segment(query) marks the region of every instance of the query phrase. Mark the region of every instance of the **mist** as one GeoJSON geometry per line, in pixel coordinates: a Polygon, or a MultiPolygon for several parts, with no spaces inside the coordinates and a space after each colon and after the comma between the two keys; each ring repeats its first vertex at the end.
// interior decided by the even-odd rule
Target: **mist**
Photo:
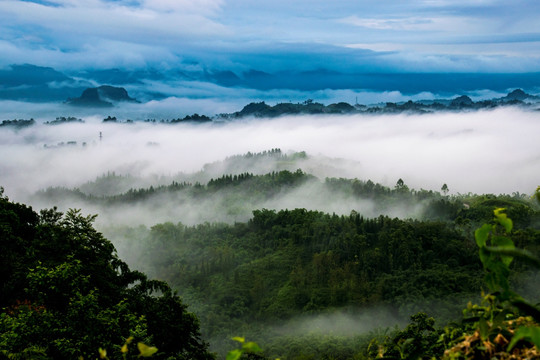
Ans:
{"type": "MultiPolygon", "coordinates": [[[[417,115],[286,116],[276,119],[260,119],[238,120],[223,124],[175,125],[142,123],[124,124],[101,123],[99,117],[82,118],[87,122],[53,126],[40,124],[19,130],[4,127],[0,129],[1,151],[3,155],[0,161],[0,181],[8,196],[23,201],[27,195],[50,186],[76,187],[109,171],[137,176],[166,175],[199,171],[206,164],[234,155],[279,148],[283,151],[306,151],[309,155],[345,160],[346,168],[342,169],[342,175],[378,182],[391,187],[401,177],[409,187],[438,190],[445,182],[453,193],[509,193],[516,192],[531,193],[537,186],[540,157],[540,146],[535,135],[540,131],[540,113],[524,111],[514,108],[487,111],[417,115]],[[57,146],[71,141],[77,143],[70,146],[57,146]]],[[[313,168],[316,176],[336,176],[321,169],[313,168]]]]}
{"type": "MultiPolygon", "coordinates": [[[[49,125],[42,123],[19,129],[0,126],[0,185],[11,200],[26,203],[38,209],[56,206],[62,211],[79,207],[84,214],[99,214],[95,227],[116,245],[119,256],[131,266],[152,276],[153,272],[140,259],[146,245],[137,241],[153,225],[167,221],[192,225],[208,222],[245,222],[255,209],[303,208],[347,215],[353,210],[368,218],[384,214],[392,217],[413,218],[421,213],[423,204],[396,204],[383,210],[373,201],[331,191],[325,184],[326,177],[368,180],[393,188],[399,178],[411,189],[440,191],[442,184],[447,184],[451,194],[479,193],[508,194],[517,192],[531,194],[539,184],[540,154],[540,112],[507,107],[487,111],[443,112],[430,114],[285,116],[272,119],[251,118],[196,124],[171,124],[136,121],[132,123],[102,123],[105,114],[82,115],[83,123],[49,125]],[[287,187],[270,197],[241,197],[242,186],[195,198],[188,191],[162,192],[141,201],[111,203],[88,200],[85,196],[108,196],[123,193],[132,188],[145,188],[184,182],[204,184],[225,174],[264,174],[285,169],[293,172],[299,169],[312,176],[299,186],[287,187]],[[286,160],[249,160],[236,155],[262,152],[277,148],[291,157],[286,160]],[[99,186],[99,178],[114,172],[120,179],[116,188],[99,186]],[[71,195],[43,191],[52,187],[80,190],[82,196],[71,195]],[[294,157],[295,152],[305,152],[306,156],[294,157]]],[[[412,314],[414,310],[437,309],[436,303],[407,304],[396,313],[382,308],[351,314],[340,311],[315,316],[298,317],[264,330],[266,338],[281,339],[276,335],[358,336],[407,321],[402,314],[412,314]]],[[[191,298],[186,294],[186,301],[204,322],[206,300],[191,298]]],[[[223,338],[209,338],[214,347],[221,348],[223,338]]]]}
{"type": "Polygon", "coordinates": [[[114,230],[115,226],[131,226],[142,225],[150,227],[158,223],[168,222],[175,223],[180,222],[185,225],[192,226],[203,223],[224,223],[247,222],[252,216],[253,210],[260,209],[276,210],[302,208],[341,215],[349,215],[353,209],[369,219],[383,214],[391,217],[408,218],[421,218],[425,203],[393,203],[382,207],[370,200],[349,196],[345,193],[331,190],[322,182],[315,179],[291,189],[285,189],[268,198],[263,196],[252,198],[242,194],[242,189],[226,189],[212,194],[202,195],[194,195],[187,191],[167,192],[159,193],[138,201],[113,203],[92,201],[67,194],[51,199],[50,192],[42,196],[38,195],[30,198],[29,202],[38,208],[50,207],[54,204],[62,211],[72,208],[79,208],[90,214],[100,214],[95,223],[111,240],[115,240],[114,230]]]}
{"type": "Polygon", "coordinates": [[[85,213],[100,215],[96,224],[102,229],[115,225],[148,226],[167,221],[192,225],[205,222],[226,222],[247,221],[255,209],[303,208],[346,215],[354,210],[367,217],[375,217],[381,214],[401,218],[415,218],[422,212],[422,204],[400,204],[383,209],[367,199],[359,199],[331,191],[323,185],[326,177],[368,180],[393,188],[399,178],[410,188],[440,191],[442,184],[447,184],[451,194],[482,193],[532,193],[538,184],[540,164],[540,146],[534,134],[540,133],[540,112],[523,111],[516,107],[486,111],[416,115],[286,116],[274,119],[245,119],[219,123],[192,124],[134,123],[102,123],[100,116],[83,117],[85,122],[56,125],[39,124],[18,130],[6,127],[0,128],[0,184],[10,199],[30,204],[38,209],[56,206],[62,211],[78,207],[85,213]],[[158,194],[147,200],[126,205],[91,202],[72,196],[34,196],[37,192],[52,187],[79,189],[85,194],[99,197],[123,193],[131,189],[170,184],[174,181],[205,184],[211,179],[227,174],[264,174],[274,171],[300,169],[316,177],[299,187],[284,190],[270,198],[253,198],[248,200],[234,192],[222,191],[209,197],[197,199],[184,192],[158,194]],[[304,150],[308,156],[291,162],[261,161],[224,161],[229,157],[250,152],[260,152],[279,147],[284,154],[304,150]],[[112,172],[124,178],[121,187],[93,189],[91,184],[99,177],[112,172]]]}

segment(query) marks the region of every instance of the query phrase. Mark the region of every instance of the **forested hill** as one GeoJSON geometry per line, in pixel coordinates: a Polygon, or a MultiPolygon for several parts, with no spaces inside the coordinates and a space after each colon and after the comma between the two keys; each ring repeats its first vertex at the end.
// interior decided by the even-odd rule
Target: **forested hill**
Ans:
{"type": "MultiPolygon", "coordinates": [[[[429,211],[424,219],[410,220],[386,216],[368,217],[356,211],[341,215],[299,208],[277,210],[255,209],[248,220],[228,224],[206,222],[191,226],[170,222],[155,224],[151,227],[114,224],[104,231],[115,243],[124,260],[160,281],[150,281],[143,273],[131,270],[116,256],[114,246],[92,227],[93,218],[72,210],[63,215],[52,209],[36,213],[29,207],[0,198],[2,253],[2,314],[0,318],[0,349],[7,355],[26,355],[52,358],[93,357],[97,348],[118,349],[131,334],[139,342],[158,347],[156,358],[209,358],[207,347],[199,336],[197,316],[200,320],[202,337],[221,358],[233,345],[229,339],[241,334],[260,343],[267,357],[291,359],[329,359],[374,358],[371,339],[386,341],[379,331],[421,311],[436,317],[437,322],[419,313],[406,331],[417,328],[422,338],[424,331],[438,338],[442,332],[432,327],[460,317],[467,301],[477,299],[483,287],[483,271],[474,237],[475,228],[492,220],[494,208],[505,207],[516,225],[508,236],[517,247],[540,254],[539,208],[530,198],[521,196],[469,195],[463,197],[411,190],[400,180],[393,189],[360,180],[326,179],[326,184],[370,197],[376,202],[389,203],[426,196],[443,209],[442,216],[429,211]],[[335,324],[331,326],[297,325],[318,319],[335,324]],[[349,319],[348,326],[343,328],[343,319],[349,319]],[[189,304],[191,313],[187,312],[184,303],[189,304]],[[183,301],[172,290],[178,291],[183,301]]],[[[285,171],[262,175],[223,175],[203,185],[185,185],[199,199],[236,188],[251,196],[263,183],[262,196],[314,179],[301,171],[285,171]]],[[[514,262],[511,268],[514,273],[512,288],[524,290],[534,300],[540,299],[539,288],[527,285],[535,275],[526,264],[514,262]]],[[[132,199],[103,197],[96,201],[117,201],[131,203],[132,199]]],[[[137,355],[134,341],[127,349],[137,355]]],[[[407,335],[392,332],[392,340],[407,335]]],[[[441,347],[428,351],[441,355],[441,347]]],[[[148,197],[141,196],[136,202],[148,201],[148,197]]]]}
{"type": "Polygon", "coordinates": [[[95,216],[84,216],[73,209],[64,214],[51,209],[36,213],[28,206],[9,201],[0,186],[0,315],[0,359],[94,359],[106,350],[110,359],[120,359],[123,355],[133,359],[139,353],[148,355],[156,347],[155,359],[212,359],[205,342],[201,340],[197,318],[186,310],[186,306],[165,282],[148,279],[143,273],[131,270],[116,254],[114,246],[91,226],[95,216]]]}
{"type": "MultiPolygon", "coordinates": [[[[306,356],[322,360],[331,353],[337,358],[346,359],[364,351],[367,344],[354,336],[366,337],[366,330],[344,330],[339,326],[330,328],[341,335],[327,333],[324,326],[289,332],[285,337],[279,329],[294,328],[298,318],[332,316],[337,310],[348,319],[361,319],[365,311],[377,313],[368,319],[370,330],[391,325],[418,311],[425,311],[437,317],[438,325],[459,317],[467,301],[476,299],[481,292],[483,275],[474,238],[474,229],[491,219],[495,208],[504,207],[515,224],[513,240],[520,245],[538,254],[540,241],[540,215],[537,205],[527,196],[516,193],[512,195],[447,195],[444,185],[441,192],[410,189],[400,178],[392,188],[366,180],[335,178],[318,179],[302,171],[281,170],[259,175],[249,173],[229,174],[210,179],[206,184],[178,183],[129,191],[115,196],[91,196],[68,189],[50,189],[40,195],[57,198],[76,193],[79,199],[119,209],[155,204],[154,219],[159,216],[158,210],[163,207],[174,213],[177,220],[149,226],[122,226],[118,223],[104,230],[112,238],[127,261],[155,277],[165,280],[178,290],[201,320],[203,335],[222,356],[231,345],[229,337],[245,334],[263,344],[270,355],[294,359],[306,356]],[[316,195],[329,205],[334,202],[352,206],[344,214],[294,207],[293,197],[302,199],[316,195]],[[181,223],[195,212],[220,213],[229,214],[228,223],[202,221],[191,224],[181,223]],[[400,208],[401,218],[379,214],[400,208]],[[278,207],[273,210],[260,205],[266,201],[278,207]],[[341,343],[339,350],[328,343],[336,341],[341,343]],[[307,187],[312,193],[301,193],[307,187]]],[[[519,264],[515,269],[522,273],[528,269],[519,264]]],[[[320,202],[315,208],[324,208],[320,202]]]]}
{"type": "MultiPolygon", "coordinates": [[[[226,339],[238,334],[247,335],[263,344],[270,355],[294,359],[308,358],[325,359],[331,355],[338,359],[349,359],[365,352],[367,344],[358,338],[388,324],[388,316],[397,321],[419,311],[427,312],[438,319],[439,326],[459,317],[468,300],[476,300],[482,289],[483,273],[471,225],[489,220],[498,204],[508,205],[518,225],[512,235],[514,243],[536,254],[540,254],[540,232],[537,226],[531,227],[531,217],[538,219],[538,209],[520,200],[493,199],[478,201],[453,221],[413,221],[381,216],[370,220],[355,212],[341,216],[303,209],[285,210],[255,210],[249,222],[230,224],[200,224],[196,226],[168,223],[158,224],[149,228],[116,228],[114,233],[118,246],[133,256],[130,260],[152,275],[167,281],[176,288],[200,317],[203,334],[221,355],[231,345],[226,339]],[[346,330],[336,326],[325,326],[286,331],[284,336],[280,329],[294,329],[298,318],[330,318],[338,309],[348,319],[360,319],[359,314],[372,313],[362,330],[346,330]],[[331,346],[332,342],[340,342],[340,347],[331,346]]],[[[517,264],[512,268],[520,275],[527,274],[528,266],[517,264]]],[[[513,282],[516,288],[526,287],[526,276],[513,282]]],[[[538,288],[531,290],[536,299],[540,299],[538,288]]]]}
{"type": "MultiPolygon", "coordinates": [[[[230,223],[249,220],[254,209],[266,208],[270,209],[297,208],[315,209],[320,211],[348,215],[353,209],[369,219],[381,215],[422,220],[454,221],[472,226],[489,217],[494,206],[504,206],[520,226],[538,225],[540,221],[527,203],[527,195],[518,193],[510,195],[445,195],[445,191],[411,189],[399,178],[394,187],[385,186],[370,180],[339,178],[326,178],[322,180],[297,168],[296,171],[282,170],[258,175],[250,173],[229,174],[210,179],[206,184],[173,181],[168,185],[149,186],[144,188],[133,188],[122,193],[97,195],[100,191],[95,185],[87,184],[86,189],[48,188],[34,195],[33,202],[40,204],[55,204],[64,210],[74,205],[102,215],[98,223],[133,224],[148,224],[167,221],[181,221],[189,225],[207,222],[223,222],[230,223]],[[147,216],[148,212],[153,214],[151,220],[147,216]]],[[[100,189],[107,183],[111,189],[130,179],[112,174],[107,178],[99,177],[100,189]]]]}
{"type": "Polygon", "coordinates": [[[470,110],[489,109],[497,107],[510,105],[529,106],[537,104],[540,100],[540,97],[526,93],[522,89],[517,89],[512,91],[505,96],[488,100],[474,101],[467,95],[463,95],[450,99],[421,100],[415,101],[410,100],[398,103],[390,102],[369,105],[361,104],[350,104],[346,102],[333,103],[328,105],[316,102],[312,100],[307,100],[302,103],[281,103],[271,106],[263,102],[247,104],[242,110],[229,114],[223,114],[217,117],[229,119],[248,117],[275,117],[284,115],[307,114],[355,114],[362,113],[373,114],[382,113],[386,114],[399,113],[427,113],[439,111],[453,111],[470,110]]]}
{"type": "MultiPolygon", "coordinates": [[[[398,358],[399,335],[416,331],[426,344],[437,343],[446,323],[459,319],[468,301],[477,301],[486,283],[474,230],[492,222],[495,209],[504,208],[513,225],[507,240],[497,240],[540,255],[540,210],[538,202],[523,194],[450,194],[446,183],[437,191],[410,188],[402,178],[390,187],[369,180],[340,177],[318,177],[296,166],[317,169],[320,165],[303,152],[287,154],[275,149],[265,152],[235,156],[204,166],[201,172],[140,179],[130,175],[105,174],[76,188],[49,188],[34,194],[32,204],[58,205],[65,215],[55,209],[39,212],[0,196],[0,222],[2,273],[0,351],[8,355],[36,354],[48,358],[92,357],[96,348],[118,349],[130,335],[134,337],[129,353],[137,356],[136,341],[159,348],[156,358],[208,358],[213,351],[221,360],[233,346],[232,336],[245,336],[258,342],[265,350],[264,357],[290,359],[375,359],[372,340],[381,343],[396,341],[391,359],[398,358]],[[388,329],[405,323],[412,314],[414,321],[401,333],[388,329]]],[[[512,262],[511,289],[521,291],[534,301],[539,301],[538,275],[526,263],[512,262]]],[[[434,356],[441,356],[442,346],[428,350],[434,356]]],[[[452,330],[454,334],[469,329],[465,326],[452,330]]]]}

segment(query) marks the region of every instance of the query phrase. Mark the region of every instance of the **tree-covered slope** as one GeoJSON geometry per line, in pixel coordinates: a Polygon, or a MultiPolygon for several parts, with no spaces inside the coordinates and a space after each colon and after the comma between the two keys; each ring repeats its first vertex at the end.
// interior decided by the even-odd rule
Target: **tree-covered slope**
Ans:
{"type": "MultiPolygon", "coordinates": [[[[474,229],[493,218],[493,209],[503,207],[515,223],[511,239],[518,246],[539,254],[540,236],[540,215],[537,204],[523,194],[501,195],[449,194],[445,184],[440,191],[410,189],[401,178],[391,187],[365,180],[336,177],[319,178],[296,167],[300,163],[308,165],[306,153],[283,155],[278,149],[263,153],[242,155],[206,166],[199,174],[184,174],[207,182],[158,179],[136,188],[138,180],[126,175],[106,175],[75,189],[49,188],[35,195],[49,206],[58,203],[64,208],[82,207],[85,213],[100,213],[97,225],[115,245],[125,261],[138,270],[167,283],[180,294],[200,320],[202,337],[222,356],[232,345],[230,336],[245,335],[259,342],[268,351],[266,355],[294,359],[307,358],[318,359],[366,356],[371,332],[397,323],[422,310],[436,317],[437,326],[458,317],[468,300],[477,298],[482,289],[482,267],[474,240],[474,229]],[[298,322],[311,323],[314,318],[321,325],[297,327],[298,322]],[[256,168],[258,173],[244,171],[246,166],[256,168]]],[[[170,293],[163,283],[150,282],[140,273],[122,269],[112,247],[91,225],[94,217],[83,217],[71,209],[63,216],[51,210],[36,214],[30,208],[4,200],[5,206],[18,206],[27,211],[28,234],[20,238],[35,239],[34,232],[41,234],[37,243],[30,241],[33,251],[11,256],[21,269],[12,272],[20,275],[5,283],[16,294],[6,306],[44,306],[50,298],[64,299],[62,311],[71,312],[69,298],[95,296],[96,308],[103,304],[108,309],[119,306],[118,292],[136,297],[122,303],[128,314],[148,315],[117,330],[109,344],[121,345],[133,326],[143,329],[141,339],[164,350],[170,345],[158,342],[159,336],[168,339],[175,320],[167,317],[171,310],[155,304],[149,294],[156,289],[170,293]],[[75,260],[67,255],[79,246],[72,238],[80,235],[72,227],[79,223],[92,234],[84,236],[104,244],[106,250],[78,250],[75,260]],[[75,277],[59,277],[81,290],[57,294],[51,290],[58,281],[41,275],[33,280],[33,273],[50,272],[63,274],[64,267],[75,277]],[[106,260],[81,262],[79,252],[92,259],[99,254],[106,260]],[[40,256],[56,261],[50,264],[37,263],[40,256]],[[97,285],[78,284],[89,276],[97,285]],[[27,264],[34,271],[28,276],[20,264],[27,264]],[[159,317],[152,329],[150,312],[159,317]],[[34,289],[39,283],[52,284],[41,288],[34,289]],[[117,274],[101,271],[111,267],[117,274]],[[164,318],[167,326],[159,327],[164,318]],[[62,250],[57,253],[48,246],[62,250]],[[55,241],[41,241],[50,237],[55,241]]],[[[514,286],[526,288],[528,267],[513,263],[517,281],[514,286]]],[[[7,241],[8,254],[17,254],[16,239],[7,241]]],[[[106,321],[124,316],[118,309],[106,321]]],[[[70,324],[62,322],[56,328],[69,328],[70,324]]],[[[171,293],[172,304],[179,299],[171,293]]],[[[192,322],[195,335],[198,324],[192,322]]],[[[50,346],[39,343],[37,349],[50,346]]],[[[8,351],[21,352],[23,347],[8,351]]],[[[81,349],[82,343],[71,347],[81,349]]],[[[529,287],[535,296],[540,294],[529,287]]]]}
{"type": "MultiPolygon", "coordinates": [[[[479,219],[474,206],[462,213],[458,224],[453,222],[404,220],[382,216],[368,220],[355,212],[345,217],[301,209],[275,211],[262,209],[254,211],[252,219],[248,223],[186,225],[167,223],[159,224],[150,228],[124,229],[122,246],[142,256],[131,260],[152,274],[167,281],[181,292],[201,318],[204,335],[209,338],[226,338],[236,331],[247,331],[255,323],[270,323],[285,322],[297,316],[327,313],[337,309],[367,309],[377,306],[387,306],[387,310],[404,317],[420,310],[436,313],[440,322],[457,317],[467,300],[475,298],[481,291],[482,271],[475,243],[465,222],[479,219]]],[[[515,230],[512,237],[517,244],[537,253],[540,242],[540,231],[531,228],[515,230]]],[[[526,207],[534,213],[531,207],[518,201],[517,205],[526,207]]],[[[517,267],[518,272],[525,271],[524,267],[517,267]]]]}
{"type": "Polygon", "coordinates": [[[53,209],[36,213],[29,206],[11,202],[0,192],[0,267],[0,357],[11,358],[68,359],[80,358],[92,359],[97,357],[99,348],[109,349],[109,359],[122,358],[119,348],[129,337],[133,337],[129,353],[138,353],[135,344],[139,342],[158,347],[155,359],[211,359],[212,355],[207,350],[207,345],[200,339],[198,319],[186,310],[186,306],[166,283],[149,279],[141,272],[131,271],[125,263],[117,257],[114,246],[92,227],[95,216],[82,216],[79,211],[72,210],[62,214],[53,209]]]}

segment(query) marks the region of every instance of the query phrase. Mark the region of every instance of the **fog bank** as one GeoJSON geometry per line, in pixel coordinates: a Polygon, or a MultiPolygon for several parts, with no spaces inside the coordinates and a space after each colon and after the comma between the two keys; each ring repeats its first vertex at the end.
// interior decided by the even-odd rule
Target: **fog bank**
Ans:
{"type": "MultiPolygon", "coordinates": [[[[4,127],[0,129],[0,181],[8,196],[21,201],[29,194],[50,186],[76,187],[108,171],[138,176],[163,175],[199,171],[205,164],[233,155],[279,148],[284,152],[294,150],[346,160],[349,167],[343,170],[346,176],[372,180],[392,187],[400,177],[409,187],[439,190],[443,183],[448,184],[451,192],[499,193],[532,192],[538,184],[540,164],[540,147],[536,134],[540,133],[540,113],[522,111],[513,107],[489,111],[419,115],[288,116],[270,120],[261,119],[243,120],[220,125],[169,125],[144,123],[126,124],[103,124],[97,117],[85,118],[85,124],[37,125],[17,131],[4,127]],[[357,166],[350,166],[352,160],[357,166]],[[77,144],[66,145],[69,141],[77,144]]],[[[318,176],[335,176],[323,171],[318,176]]]]}

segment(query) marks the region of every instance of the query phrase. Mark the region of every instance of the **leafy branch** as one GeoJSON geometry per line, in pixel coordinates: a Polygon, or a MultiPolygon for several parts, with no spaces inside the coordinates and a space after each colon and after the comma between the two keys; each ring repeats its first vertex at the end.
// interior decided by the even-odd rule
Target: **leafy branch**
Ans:
{"type": "Polygon", "coordinates": [[[246,342],[244,337],[235,337],[231,339],[238,342],[241,344],[241,348],[232,350],[226,355],[226,360],[239,360],[243,354],[254,354],[262,352],[262,349],[254,342],[246,342]]]}
{"type": "MultiPolygon", "coordinates": [[[[527,341],[536,347],[536,356],[540,345],[540,309],[528,302],[515,292],[511,290],[509,284],[510,266],[514,259],[522,260],[540,269],[540,259],[525,249],[518,249],[510,237],[513,227],[513,222],[504,212],[505,208],[496,208],[494,212],[493,223],[485,224],[476,230],[475,239],[479,249],[479,256],[486,273],[484,279],[491,293],[484,296],[485,306],[469,305],[467,310],[472,313],[476,330],[472,336],[464,336],[463,341],[444,353],[451,358],[460,358],[460,355],[470,356],[479,351],[490,356],[507,352],[519,353],[533,350],[523,344],[518,350],[519,341],[527,341]]],[[[540,186],[535,195],[540,198],[540,186]]]]}

